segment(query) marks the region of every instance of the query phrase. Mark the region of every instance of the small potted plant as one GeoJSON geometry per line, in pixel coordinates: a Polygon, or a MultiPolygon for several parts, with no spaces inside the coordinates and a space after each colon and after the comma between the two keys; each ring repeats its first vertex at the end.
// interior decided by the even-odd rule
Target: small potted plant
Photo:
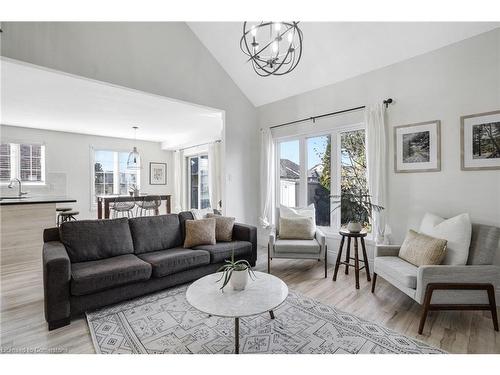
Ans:
{"type": "Polygon", "coordinates": [[[360,233],[365,223],[369,223],[374,211],[378,212],[382,211],[384,207],[371,203],[371,195],[361,192],[357,194],[347,191],[342,193],[342,195],[334,195],[330,197],[334,199],[332,203],[337,205],[333,210],[340,208],[347,219],[347,230],[353,233],[360,233]]]}
{"type": "Polygon", "coordinates": [[[217,270],[217,272],[222,272],[222,276],[217,282],[224,280],[220,289],[222,290],[229,283],[233,289],[239,291],[244,290],[247,284],[249,275],[252,279],[255,275],[248,261],[241,259],[243,260],[234,261],[234,249],[230,260],[226,260],[224,265],[217,270]]]}
{"type": "Polygon", "coordinates": [[[135,197],[139,196],[139,189],[136,184],[131,184],[129,188],[129,192],[130,196],[134,196],[135,197]]]}

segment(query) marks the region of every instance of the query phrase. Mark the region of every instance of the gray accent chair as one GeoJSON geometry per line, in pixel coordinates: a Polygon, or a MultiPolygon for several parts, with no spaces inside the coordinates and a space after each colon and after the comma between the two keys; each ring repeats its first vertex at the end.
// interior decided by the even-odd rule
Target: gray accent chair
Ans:
{"type": "Polygon", "coordinates": [[[325,278],[327,278],[327,250],[326,237],[320,229],[316,228],[315,238],[310,240],[279,239],[279,209],[276,209],[276,226],[272,228],[269,236],[268,249],[268,273],[271,273],[271,262],[273,258],[290,259],[316,259],[319,261],[324,260],[324,268],[325,278]]]}
{"type": "Polygon", "coordinates": [[[463,266],[443,265],[430,265],[417,267],[398,257],[400,246],[376,245],[374,257],[374,272],[372,284],[372,292],[374,294],[377,276],[380,276],[423,306],[423,310],[419,327],[419,334],[422,334],[428,312],[432,310],[491,310],[494,328],[498,332],[498,322],[495,298],[495,285],[500,285],[500,267],[493,265],[494,256],[500,249],[500,228],[485,225],[473,224],[471,242],[467,264],[463,266]]]}

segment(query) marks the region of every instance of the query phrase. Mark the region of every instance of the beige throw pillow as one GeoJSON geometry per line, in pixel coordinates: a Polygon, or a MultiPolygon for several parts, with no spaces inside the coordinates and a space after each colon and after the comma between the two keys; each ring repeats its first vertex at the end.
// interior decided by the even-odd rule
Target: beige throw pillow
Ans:
{"type": "Polygon", "coordinates": [[[313,239],[315,234],[315,226],[312,218],[308,217],[294,217],[292,218],[280,217],[279,228],[280,228],[279,235],[279,239],[313,239]]]}
{"type": "Polygon", "coordinates": [[[208,218],[215,218],[216,222],[215,234],[217,242],[228,242],[232,241],[232,234],[235,221],[235,217],[228,217],[219,215],[213,214],[207,214],[208,218]]]}
{"type": "Polygon", "coordinates": [[[409,231],[400,249],[398,256],[404,260],[416,266],[429,265],[437,265],[441,263],[445,256],[447,241],[443,239],[436,238],[410,230],[409,231]]]}
{"type": "Polygon", "coordinates": [[[184,248],[190,248],[194,246],[201,245],[212,245],[216,243],[215,231],[216,225],[216,220],[213,218],[206,218],[208,219],[192,220],[185,220],[185,232],[186,232],[184,244],[184,248]]]}

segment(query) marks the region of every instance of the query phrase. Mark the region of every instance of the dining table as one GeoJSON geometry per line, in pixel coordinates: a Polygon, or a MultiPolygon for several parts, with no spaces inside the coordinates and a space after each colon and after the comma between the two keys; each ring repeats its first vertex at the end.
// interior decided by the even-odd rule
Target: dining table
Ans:
{"type": "MultiPolygon", "coordinates": [[[[117,202],[133,202],[146,200],[150,197],[158,197],[166,203],[166,212],[167,214],[171,213],[171,195],[147,194],[142,194],[137,196],[129,195],[97,195],[97,213],[98,219],[109,219],[110,215],[110,203],[117,202]]],[[[155,211],[155,215],[159,215],[159,207],[155,211]]]]}

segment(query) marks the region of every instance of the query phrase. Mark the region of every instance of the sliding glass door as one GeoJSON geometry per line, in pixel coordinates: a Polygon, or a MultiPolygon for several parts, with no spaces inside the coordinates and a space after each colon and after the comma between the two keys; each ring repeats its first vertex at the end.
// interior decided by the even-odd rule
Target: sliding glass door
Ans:
{"type": "Polygon", "coordinates": [[[210,207],[209,185],[208,176],[208,155],[202,154],[188,157],[188,188],[189,208],[194,209],[201,209],[210,207]]]}

